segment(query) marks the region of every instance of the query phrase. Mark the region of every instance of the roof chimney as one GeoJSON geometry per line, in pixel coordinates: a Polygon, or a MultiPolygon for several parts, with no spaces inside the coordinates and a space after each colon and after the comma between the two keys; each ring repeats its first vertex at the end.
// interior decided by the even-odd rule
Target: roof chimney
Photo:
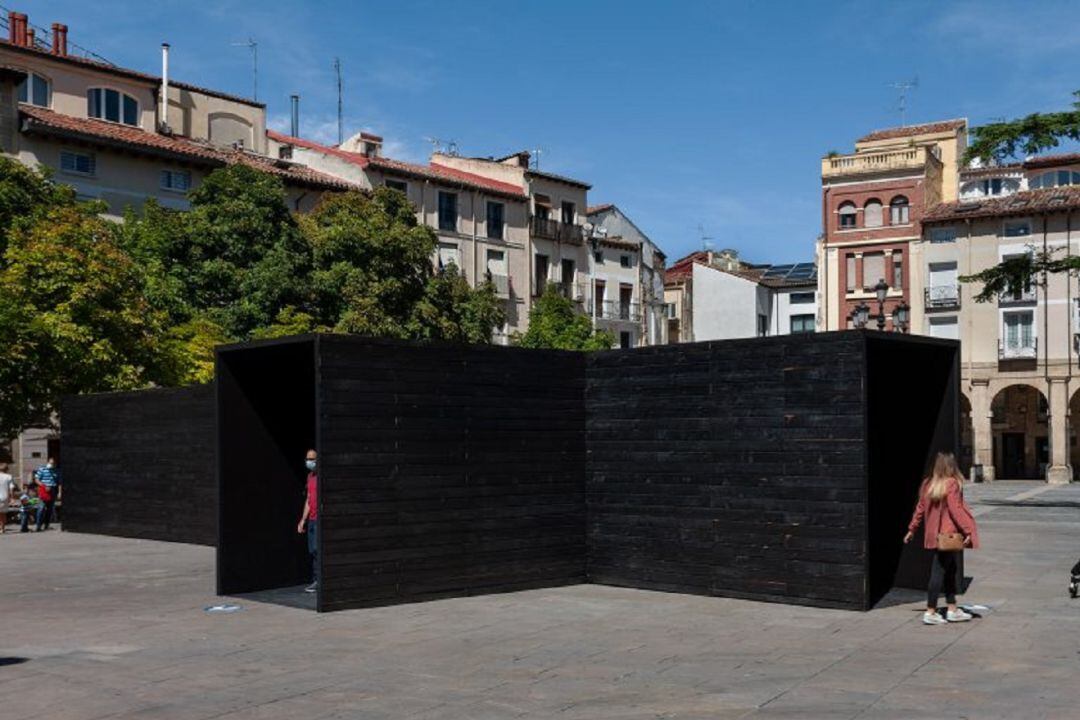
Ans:
{"type": "Polygon", "coordinates": [[[68,54],[67,49],[67,36],[68,28],[65,24],[59,23],[52,23],[52,35],[53,41],[51,50],[53,55],[65,56],[68,54]]]}
{"type": "Polygon", "coordinates": [[[299,103],[300,97],[297,93],[290,96],[291,106],[291,116],[290,135],[295,138],[299,136],[299,103]]]}
{"type": "Polygon", "coordinates": [[[14,11],[9,11],[8,23],[9,29],[9,42],[14,45],[21,46],[26,46],[26,32],[28,19],[25,14],[14,11]]]}
{"type": "Polygon", "coordinates": [[[27,47],[34,48],[35,46],[35,32],[33,28],[27,28],[25,32],[26,42],[27,47]]]}
{"type": "Polygon", "coordinates": [[[162,43],[161,47],[162,55],[162,69],[161,86],[160,109],[160,122],[161,130],[166,133],[170,132],[168,120],[169,100],[168,89],[169,51],[171,46],[167,43],[162,43]]]}

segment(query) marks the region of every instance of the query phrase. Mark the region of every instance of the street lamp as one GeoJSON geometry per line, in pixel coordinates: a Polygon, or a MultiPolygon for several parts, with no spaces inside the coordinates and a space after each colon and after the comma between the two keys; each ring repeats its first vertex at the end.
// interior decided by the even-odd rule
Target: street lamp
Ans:
{"type": "Polygon", "coordinates": [[[886,320],[884,309],[884,304],[889,286],[883,279],[879,279],[879,281],[874,288],[879,305],[879,311],[877,315],[877,323],[879,331],[885,330],[886,320]]]}
{"type": "Polygon", "coordinates": [[[869,319],[870,309],[864,302],[860,302],[853,310],[851,318],[855,328],[860,329],[865,327],[869,319]]]}
{"type": "Polygon", "coordinates": [[[893,319],[894,330],[903,333],[907,333],[909,329],[910,315],[910,306],[905,302],[901,302],[893,311],[892,315],[893,319]]]}

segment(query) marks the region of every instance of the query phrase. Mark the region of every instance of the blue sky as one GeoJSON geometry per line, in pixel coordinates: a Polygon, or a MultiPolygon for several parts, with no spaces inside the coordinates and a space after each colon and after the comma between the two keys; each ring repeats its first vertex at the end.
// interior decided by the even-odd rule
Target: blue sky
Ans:
{"type": "Polygon", "coordinates": [[[898,124],[897,95],[888,84],[918,76],[920,86],[908,97],[908,123],[965,116],[973,123],[1066,107],[1080,83],[1080,15],[1072,2],[636,2],[553,0],[542,2],[437,1],[345,2],[115,0],[8,0],[7,6],[27,12],[33,25],[69,24],[69,38],[118,64],[156,73],[160,70],[159,44],[172,43],[171,76],[181,80],[250,96],[252,84],[250,52],[230,44],[252,37],[259,43],[259,99],[267,103],[271,126],[287,130],[289,94],[301,93],[301,134],[323,140],[336,140],[336,96],[332,61],[339,56],[345,73],[345,134],[364,128],[384,135],[389,155],[418,162],[427,158],[427,136],[455,141],[462,154],[487,156],[541,147],[541,168],[590,181],[592,203],[615,202],[674,259],[701,247],[699,225],[718,247],[736,247],[747,260],[759,262],[810,260],[820,225],[819,158],[830,150],[849,151],[855,138],[869,130],[898,124]]]}

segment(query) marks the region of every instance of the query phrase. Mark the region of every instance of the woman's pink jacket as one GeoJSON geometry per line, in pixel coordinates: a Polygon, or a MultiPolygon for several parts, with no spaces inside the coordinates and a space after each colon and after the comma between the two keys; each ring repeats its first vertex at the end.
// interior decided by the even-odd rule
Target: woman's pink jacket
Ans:
{"type": "Polygon", "coordinates": [[[929,479],[925,479],[920,489],[919,500],[908,528],[913,534],[925,519],[924,544],[925,549],[937,549],[937,533],[953,533],[960,532],[971,539],[970,548],[975,549],[979,547],[977,527],[971,510],[964,500],[959,481],[954,481],[949,484],[946,496],[942,501],[932,502],[927,498],[926,491],[929,479]]]}

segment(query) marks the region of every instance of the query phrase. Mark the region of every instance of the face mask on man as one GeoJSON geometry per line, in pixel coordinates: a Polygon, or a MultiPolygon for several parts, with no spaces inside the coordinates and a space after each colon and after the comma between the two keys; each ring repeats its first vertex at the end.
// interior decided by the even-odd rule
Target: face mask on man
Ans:
{"type": "Polygon", "coordinates": [[[316,467],[316,460],[312,459],[306,459],[305,464],[306,468],[310,471],[314,471],[316,467]]]}

